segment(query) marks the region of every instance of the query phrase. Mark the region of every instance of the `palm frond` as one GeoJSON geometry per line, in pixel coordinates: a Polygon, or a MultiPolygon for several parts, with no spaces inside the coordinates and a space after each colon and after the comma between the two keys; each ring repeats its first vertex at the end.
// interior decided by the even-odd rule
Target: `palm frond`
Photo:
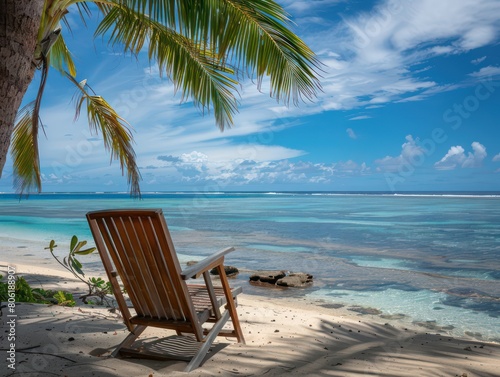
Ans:
{"type": "Polygon", "coordinates": [[[33,128],[33,118],[35,106],[35,101],[29,103],[19,111],[13,131],[12,138],[11,155],[12,153],[14,172],[14,186],[17,192],[21,194],[34,190],[41,192],[41,178],[37,136],[38,132],[33,128]]]}
{"type": "Polygon", "coordinates": [[[259,90],[264,77],[270,76],[271,84],[271,95],[288,104],[291,100],[295,105],[301,100],[312,100],[321,88],[318,77],[321,66],[314,53],[292,30],[292,23],[287,13],[277,2],[270,0],[167,0],[160,1],[142,0],[119,0],[120,3],[161,23],[185,36],[202,49],[208,49],[217,54],[222,64],[230,63],[238,69],[238,73],[246,73],[256,76],[259,90]]]}
{"type": "Polygon", "coordinates": [[[75,5],[79,15],[84,25],[86,25],[86,17],[91,17],[91,9],[89,5],[91,3],[98,3],[98,7],[116,2],[114,0],[45,0],[38,36],[38,41],[40,41],[59,25],[62,21],[71,32],[70,24],[67,21],[65,17],[69,12],[68,8],[75,5]]]}
{"type": "MultiPolygon", "coordinates": [[[[97,4],[98,6],[105,14],[115,7],[123,7],[135,11],[138,16],[148,18],[156,21],[174,30],[178,30],[177,26],[183,25],[184,21],[182,14],[187,7],[188,9],[192,0],[108,0],[107,4],[97,4]]],[[[101,0],[96,1],[100,3],[101,0]]]]}
{"type": "Polygon", "coordinates": [[[291,29],[291,23],[288,15],[280,5],[273,1],[265,0],[208,0],[209,5],[203,2],[205,6],[201,7],[197,19],[215,19],[219,21],[205,24],[198,20],[195,26],[190,32],[195,35],[196,39],[209,35],[218,52],[225,55],[233,54],[231,60],[241,69],[248,69],[256,75],[259,88],[265,76],[269,76],[271,85],[271,95],[288,104],[291,99],[295,105],[301,100],[312,100],[321,88],[316,72],[320,69],[320,64],[314,53],[291,29]]]}
{"type": "Polygon", "coordinates": [[[76,76],[76,67],[74,63],[69,50],[66,45],[62,34],[60,34],[58,38],[52,47],[49,53],[48,59],[51,66],[58,70],[60,73],[64,74],[67,72],[74,77],[76,76]]]}
{"type": "Polygon", "coordinates": [[[191,95],[196,105],[208,110],[213,109],[217,125],[222,129],[232,125],[232,117],[237,108],[235,95],[237,82],[231,77],[234,73],[231,68],[220,64],[220,57],[208,49],[202,49],[188,38],[154,20],[126,7],[117,6],[107,13],[96,31],[96,35],[101,35],[109,32],[110,43],[122,45],[127,50],[137,55],[147,42],[149,59],[157,62],[161,72],[165,72],[178,88],[182,90],[183,98],[191,95]]]}
{"type": "Polygon", "coordinates": [[[139,184],[141,177],[136,161],[136,156],[132,144],[133,139],[131,132],[127,126],[127,122],[117,114],[115,110],[100,96],[90,93],[86,88],[86,84],[77,82],[70,74],[66,74],[70,81],[76,85],[78,89],[74,99],[76,104],[75,121],[79,116],[83,105],[85,102],[91,133],[96,134],[101,133],[106,150],[110,152],[111,161],[118,160],[123,173],[127,170],[127,179],[132,196],[140,197],[140,188],[139,184]]]}

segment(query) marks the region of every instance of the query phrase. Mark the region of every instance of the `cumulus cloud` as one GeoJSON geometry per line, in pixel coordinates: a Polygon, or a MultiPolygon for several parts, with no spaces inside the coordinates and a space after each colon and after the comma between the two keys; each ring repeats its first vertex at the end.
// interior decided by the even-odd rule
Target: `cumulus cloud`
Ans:
{"type": "Polygon", "coordinates": [[[439,170],[452,170],[458,167],[467,168],[473,168],[481,166],[482,162],[487,156],[486,149],[483,145],[478,142],[473,142],[471,146],[473,151],[466,154],[464,148],[461,146],[452,146],[444,157],[439,161],[434,164],[435,168],[439,170]]]}
{"type": "Polygon", "coordinates": [[[346,132],[351,139],[357,139],[357,136],[354,130],[350,128],[348,128],[347,127],[346,132]]]}
{"type": "Polygon", "coordinates": [[[492,160],[494,162],[499,162],[500,160],[500,153],[496,155],[495,155],[492,160]]]}
{"type": "Polygon", "coordinates": [[[424,153],[424,149],[420,146],[418,144],[419,139],[414,139],[412,135],[406,135],[406,142],[402,144],[401,154],[397,156],[387,156],[383,158],[375,160],[375,164],[377,165],[377,171],[384,172],[395,172],[399,170],[403,165],[412,164],[410,165],[418,164],[420,160],[424,153]]]}
{"type": "Polygon", "coordinates": [[[486,149],[483,145],[478,142],[473,142],[472,145],[473,153],[469,152],[465,160],[462,165],[462,167],[467,168],[472,168],[481,166],[483,160],[486,158],[487,154],[486,149]]]}
{"type": "Polygon", "coordinates": [[[208,160],[208,156],[205,154],[195,151],[189,153],[185,153],[180,156],[180,160],[187,163],[194,163],[198,164],[200,163],[204,163],[208,160]]]}
{"type": "Polygon", "coordinates": [[[444,157],[439,161],[435,163],[436,169],[443,170],[452,170],[461,165],[465,160],[464,148],[460,146],[452,146],[444,157]]]}
{"type": "Polygon", "coordinates": [[[253,184],[272,184],[289,183],[312,184],[322,182],[327,183],[332,181],[337,177],[364,175],[370,173],[370,169],[365,163],[359,164],[351,160],[332,163],[316,163],[304,161],[298,161],[294,162],[287,159],[275,161],[260,161],[245,159],[222,160],[210,157],[197,151],[193,151],[179,156],[159,156],[157,160],[161,163],[152,169],[147,167],[147,181],[160,184],[165,183],[176,183],[181,182],[202,185],[214,182],[221,186],[233,186],[253,184]]]}

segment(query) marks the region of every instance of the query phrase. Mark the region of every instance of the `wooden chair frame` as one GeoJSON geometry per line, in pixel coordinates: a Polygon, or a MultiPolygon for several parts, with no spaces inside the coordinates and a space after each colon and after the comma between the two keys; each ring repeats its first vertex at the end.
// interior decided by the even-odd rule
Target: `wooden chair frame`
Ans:
{"type": "Polygon", "coordinates": [[[235,249],[231,247],[224,249],[185,269],[181,269],[167,225],[161,209],[121,209],[89,212],[87,218],[99,253],[125,324],[130,332],[126,339],[115,349],[112,355],[125,354],[131,356],[191,360],[184,371],[189,372],[200,365],[217,336],[234,337],[241,343],[245,343],[236,309],[236,296],[241,292],[241,288],[231,289],[224,268],[224,256],[235,249]],[[177,335],[192,334],[200,346],[194,357],[182,357],[163,354],[159,355],[131,348],[136,339],[149,326],[175,330],[177,335]],[[221,286],[214,287],[209,270],[217,268],[221,286]],[[135,311],[132,316],[126,301],[121,284],[125,289],[135,311]],[[202,277],[205,284],[187,284],[188,279],[202,277]],[[230,318],[233,330],[222,329],[230,318]],[[213,322],[213,326],[208,330],[201,326],[208,322],[213,322]]]}

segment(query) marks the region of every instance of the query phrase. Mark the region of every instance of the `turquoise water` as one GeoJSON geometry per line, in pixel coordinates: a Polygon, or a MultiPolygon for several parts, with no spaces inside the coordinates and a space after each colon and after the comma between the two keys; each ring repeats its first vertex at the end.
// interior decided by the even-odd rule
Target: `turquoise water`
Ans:
{"type": "MultiPolygon", "coordinates": [[[[476,195],[413,194],[409,195],[308,193],[158,193],[144,195],[143,200],[132,200],[125,194],[51,194],[33,195],[19,202],[17,195],[0,194],[0,237],[22,240],[30,240],[45,243],[53,239],[63,242],[75,234],[82,239],[92,239],[84,215],[90,210],[137,207],[163,209],[181,260],[199,259],[225,246],[235,246],[238,251],[230,255],[229,263],[246,270],[279,269],[308,272],[315,276],[315,284],[312,288],[274,292],[247,285],[248,273],[241,273],[236,283],[243,285],[246,292],[252,294],[306,295],[312,298],[348,305],[360,305],[379,309],[383,315],[404,314],[411,321],[422,323],[436,323],[436,329],[459,335],[472,334],[477,338],[500,341],[500,194],[476,195]]],[[[100,263],[89,257],[89,268],[100,269],[100,263]]]]}

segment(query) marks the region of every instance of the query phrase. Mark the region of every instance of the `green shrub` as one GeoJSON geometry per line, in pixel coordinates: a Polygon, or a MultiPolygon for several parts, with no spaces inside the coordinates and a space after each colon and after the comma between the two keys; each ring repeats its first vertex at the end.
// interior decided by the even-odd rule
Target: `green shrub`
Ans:
{"type": "MultiPolygon", "coordinates": [[[[17,276],[15,282],[15,302],[22,302],[46,304],[57,304],[63,306],[75,306],[76,304],[71,293],[60,291],[57,292],[48,290],[48,291],[41,288],[32,288],[23,276],[17,276]]],[[[0,301],[8,301],[8,283],[0,281],[0,301]]]]}

